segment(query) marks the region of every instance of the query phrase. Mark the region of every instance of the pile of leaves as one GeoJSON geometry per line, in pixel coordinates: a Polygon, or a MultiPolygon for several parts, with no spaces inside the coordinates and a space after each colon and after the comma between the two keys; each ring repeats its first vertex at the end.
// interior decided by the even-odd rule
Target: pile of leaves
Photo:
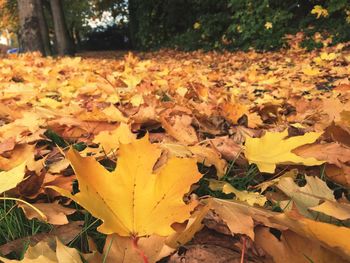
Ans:
{"type": "Polygon", "coordinates": [[[166,50],[153,53],[124,54],[108,53],[103,58],[93,55],[71,58],[44,58],[37,54],[14,55],[0,60],[0,189],[2,194],[0,209],[0,253],[2,262],[15,262],[24,258],[25,262],[182,262],[309,262],[348,262],[350,258],[350,205],[349,201],[350,171],[350,53],[347,43],[308,53],[297,47],[279,52],[259,53],[254,51],[230,53],[202,52],[184,53],[166,50]]]}

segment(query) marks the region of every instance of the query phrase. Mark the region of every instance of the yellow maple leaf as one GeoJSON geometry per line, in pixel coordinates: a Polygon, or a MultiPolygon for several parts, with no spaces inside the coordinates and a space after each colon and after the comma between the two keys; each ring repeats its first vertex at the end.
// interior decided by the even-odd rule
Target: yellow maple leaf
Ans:
{"type": "Polygon", "coordinates": [[[338,55],[336,53],[332,52],[333,53],[322,52],[320,55],[320,57],[322,60],[331,61],[336,59],[338,55]]]}
{"type": "Polygon", "coordinates": [[[256,192],[249,192],[245,190],[241,191],[235,188],[231,185],[227,183],[223,186],[222,192],[223,190],[223,193],[228,194],[232,193],[235,194],[236,198],[241,201],[247,202],[248,204],[252,206],[255,204],[259,205],[260,206],[264,206],[265,202],[267,201],[266,197],[256,192]]]}
{"type": "Polygon", "coordinates": [[[319,19],[321,17],[326,17],[330,14],[328,14],[328,10],[319,5],[315,5],[313,9],[311,10],[311,14],[315,14],[317,19],[319,19]]]}
{"type": "Polygon", "coordinates": [[[248,203],[248,205],[253,206],[256,204],[260,206],[264,206],[265,202],[267,201],[266,197],[262,195],[257,192],[249,192],[245,190],[241,191],[237,189],[227,182],[215,180],[210,180],[209,183],[209,188],[212,190],[217,191],[221,191],[226,194],[230,194],[232,193],[235,195],[235,199],[248,203]]]}
{"type": "Polygon", "coordinates": [[[191,158],[170,158],[167,163],[155,172],[153,168],[161,153],[160,147],[150,144],[146,135],[143,139],[137,140],[129,144],[120,144],[117,169],[110,173],[92,157],[81,157],[79,153],[72,149],[68,150],[67,157],[70,161],[78,179],[80,192],[74,195],[63,189],[51,187],[63,195],[71,198],[89,211],[96,217],[102,219],[104,223],[99,227],[99,231],[107,234],[116,233],[122,236],[144,236],[154,234],[166,236],[174,232],[171,226],[174,222],[182,222],[190,217],[190,212],[196,207],[196,202],[184,203],[183,197],[189,190],[191,185],[199,180],[201,176],[197,169],[196,160],[191,158]]]}
{"type": "Polygon", "coordinates": [[[193,28],[197,30],[198,29],[202,26],[201,25],[199,22],[195,22],[193,26],[193,28]]]}
{"type": "Polygon", "coordinates": [[[305,75],[312,76],[316,76],[320,74],[320,70],[317,68],[313,68],[309,66],[302,69],[302,70],[305,75]]]}
{"type": "Polygon", "coordinates": [[[137,85],[141,83],[142,79],[142,77],[135,75],[123,74],[123,77],[121,79],[127,86],[128,89],[134,89],[137,85]]]}
{"type": "Polygon", "coordinates": [[[266,22],[264,26],[266,29],[272,29],[273,25],[271,22],[266,22]]]}
{"type": "Polygon", "coordinates": [[[288,131],[286,130],[280,133],[276,132],[267,132],[262,138],[254,138],[248,137],[246,138],[244,154],[250,163],[255,163],[261,172],[274,173],[277,164],[303,164],[307,166],[319,165],[325,162],[324,161],[320,161],[314,158],[303,158],[291,152],[294,149],[302,145],[309,144],[315,142],[322,133],[313,132],[307,133],[302,136],[297,136],[285,139],[288,135],[288,131]]]}

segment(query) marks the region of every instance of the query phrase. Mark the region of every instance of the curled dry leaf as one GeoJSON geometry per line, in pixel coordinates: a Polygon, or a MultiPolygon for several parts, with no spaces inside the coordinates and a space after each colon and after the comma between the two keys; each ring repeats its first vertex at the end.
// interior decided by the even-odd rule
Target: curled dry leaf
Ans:
{"type": "Polygon", "coordinates": [[[16,145],[16,147],[10,152],[8,157],[4,157],[0,155],[0,170],[8,171],[15,167],[19,165],[30,158],[32,158],[34,153],[34,148],[36,148],[32,145],[22,144],[20,145],[16,145]]]}
{"type": "Polygon", "coordinates": [[[224,176],[226,172],[227,166],[227,164],[225,160],[221,159],[221,155],[214,149],[209,147],[196,145],[197,146],[189,146],[188,148],[197,159],[197,162],[205,165],[208,166],[214,165],[216,168],[217,172],[217,176],[220,178],[224,176]]]}
{"type": "MultiPolygon", "coordinates": [[[[43,213],[46,217],[46,221],[51,224],[56,225],[64,225],[69,223],[68,218],[67,220],[67,215],[73,214],[76,210],[70,208],[64,207],[56,203],[34,203],[36,204],[32,204],[32,205],[43,213]]],[[[39,218],[37,219],[42,219],[42,216],[38,214],[35,210],[25,205],[19,204],[19,207],[23,210],[25,214],[28,219],[39,218]]]]}
{"type": "MultiPolygon", "coordinates": [[[[299,187],[294,181],[293,177],[284,177],[280,179],[276,186],[279,189],[291,199],[295,204],[299,212],[303,215],[311,218],[313,217],[308,210],[311,206],[312,207],[319,205],[323,200],[327,200],[335,202],[333,191],[328,187],[326,183],[317,177],[307,176],[305,178],[307,183],[304,187],[299,187]]],[[[289,209],[293,206],[293,202],[287,202],[287,207],[284,207],[284,210],[289,209]]]]}
{"type": "MultiPolygon", "coordinates": [[[[171,256],[168,262],[169,263],[195,262],[205,262],[226,263],[237,263],[241,262],[241,253],[230,249],[218,246],[212,245],[188,245],[184,254],[177,253],[171,256]]],[[[247,260],[244,262],[250,263],[254,263],[255,261],[247,260]]]]}
{"type": "Polygon", "coordinates": [[[321,245],[333,251],[337,254],[343,257],[348,260],[350,260],[350,245],[348,241],[348,237],[350,236],[350,229],[346,227],[333,225],[328,223],[320,222],[306,218],[294,212],[295,213],[281,214],[277,215],[273,217],[272,221],[286,227],[292,231],[308,239],[322,243],[321,245]]]}
{"type": "Polygon", "coordinates": [[[346,227],[333,225],[328,223],[320,222],[306,218],[294,211],[287,213],[277,213],[258,208],[248,206],[242,203],[217,199],[212,199],[212,209],[227,225],[232,233],[244,234],[249,236],[253,241],[255,237],[254,230],[255,223],[259,223],[269,227],[278,229],[282,232],[287,229],[309,240],[320,243],[324,247],[325,247],[348,260],[350,259],[350,246],[348,242],[348,238],[350,234],[350,229],[346,227]]]}
{"type": "Polygon", "coordinates": [[[270,219],[277,215],[277,213],[260,208],[250,206],[242,202],[235,201],[229,200],[224,200],[212,198],[207,201],[211,203],[211,209],[226,223],[232,234],[244,234],[254,240],[254,230],[255,222],[263,224],[267,226],[282,230],[286,229],[286,227],[272,221],[270,219]]]}
{"type": "Polygon", "coordinates": [[[236,143],[231,139],[226,136],[224,137],[217,137],[213,139],[209,140],[214,146],[217,150],[217,151],[221,153],[222,157],[226,159],[231,161],[236,160],[239,158],[240,154],[242,151],[242,146],[236,143]]]}
{"type": "Polygon", "coordinates": [[[186,145],[192,145],[198,142],[198,140],[196,132],[192,126],[191,127],[192,119],[190,116],[186,115],[176,115],[172,117],[171,116],[171,120],[169,120],[165,117],[161,118],[162,125],[167,132],[167,133],[180,142],[186,145]]]}
{"type": "Polygon", "coordinates": [[[294,153],[302,157],[307,158],[312,157],[317,159],[321,161],[326,161],[327,163],[334,164],[341,168],[346,163],[350,161],[350,148],[344,146],[339,143],[329,143],[327,144],[317,144],[305,146],[298,147],[297,149],[293,150],[294,153]]]}
{"type": "Polygon", "coordinates": [[[313,262],[324,263],[335,262],[344,263],[348,261],[338,255],[330,250],[323,247],[316,241],[312,241],[297,234],[289,230],[285,231],[282,231],[281,235],[278,239],[267,227],[257,227],[255,231],[255,240],[256,244],[263,248],[265,252],[273,258],[273,262],[278,263],[298,263],[313,262]]]}
{"type": "Polygon", "coordinates": [[[350,219],[350,206],[349,204],[341,203],[334,201],[325,200],[322,204],[309,208],[310,210],[320,212],[332,217],[336,218],[340,220],[346,220],[350,219]]]}
{"type": "Polygon", "coordinates": [[[195,212],[192,214],[187,223],[185,229],[178,231],[175,233],[167,237],[166,242],[167,245],[173,248],[177,248],[182,245],[184,245],[188,242],[191,241],[195,234],[202,229],[204,225],[203,226],[202,221],[209,211],[211,207],[211,206],[210,202],[208,204],[200,206],[197,207],[195,212]]]}
{"type": "Polygon", "coordinates": [[[333,181],[337,183],[346,187],[350,187],[350,175],[349,177],[350,171],[350,167],[349,165],[345,165],[341,167],[341,168],[335,165],[326,165],[325,172],[326,176],[333,181]]]}

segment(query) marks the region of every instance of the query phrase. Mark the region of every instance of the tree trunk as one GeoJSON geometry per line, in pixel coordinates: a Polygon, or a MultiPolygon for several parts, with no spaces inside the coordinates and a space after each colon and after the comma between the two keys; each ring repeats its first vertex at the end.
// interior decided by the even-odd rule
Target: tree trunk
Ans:
{"type": "Polygon", "coordinates": [[[18,0],[18,5],[20,28],[20,43],[21,51],[25,52],[29,52],[38,51],[45,55],[45,52],[39,27],[39,20],[37,14],[37,8],[36,0],[18,0]]]}
{"type": "Polygon", "coordinates": [[[58,55],[73,55],[75,51],[74,44],[68,32],[67,27],[65,21],[62,5],[61,0],[50,0],[50,2],[52,13],[54,25],[55,34],[57,46],[57,49],[58,55]]]}
{"type": "Polygon", "coordinates": [[[39,21],[39,26],[45,51],[46,56],[47,55],[51,55],[51,48],[49,34],[47,23],[44,15],[43,6],[42,0],[36,0],[37,7],[37,14],[39,21]]]}

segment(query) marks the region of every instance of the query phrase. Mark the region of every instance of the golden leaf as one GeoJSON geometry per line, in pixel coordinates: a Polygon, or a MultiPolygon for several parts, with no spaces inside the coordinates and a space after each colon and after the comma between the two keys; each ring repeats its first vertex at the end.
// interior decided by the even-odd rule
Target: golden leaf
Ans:
{"type": "Polygon", "coordinates": [[[249,192],[245,190],[241,191],[237,189],[230,184],[223,181],[220,181],[213,179],[209,180],[209,188],[212,190],[217,191],[221,191],[226,194],[234,193],[236,199],[240,201],[246,202],[248,205],[253,206],[254,204],[258,204],[260,206],[264,206],[265,202],[267,201],[266,197],[262,195],[257,192],[249,192]]]}
{"type": "Polygon", "coordinates": [[[274,173],[277,164],[302,164],[308,166],[319,165],[323,163],[323,161],[319,161],[314,158],[303,158],[291,152],[291,151],[299,146],[315,142],[322,133],[313,132],[307,133],[302,136],[298,136],[285,139],[289,132],[286,130],[280,133],[276,132],[267,132],[262,138],[254,138],[248,137],[246,138],[244,155],[250,163],[255,163],[261,172],[274,173]]]}
{"type": "Polygon", "coordinates": [[[24,179],[26,163],[25,162],[8,171],[0,172],[0,193],[2,193],[9,190],[13,188],[24,179]]]}
{"type": "Polygon", "coordinates": [[[67,157],[70,161],[78,179],[80,192],[74,195],[63,189],[51,187],[63,195],[69,197],[81,205],[96,217],[102,219],[104,223],[99,227],[99,231],[107,234],[116,233],[122,236],[143,236],[155,234],[166,237],[175,231],[170,226],[175,222],[182,222],[190,217],[190,213],[196,205],[196,201],[186,205],[183,200],[183,196],[188,192],[191,185],[199,180],[201,176],[197,169],[196,159],[171,157],[168,163],[153,173],[153,168],[161,153],[159,148],[148,141],[148,135],[143,138],[128,144],[120,144],[117,168],[114,172],[109,172],[92,157],[83,158],[74,149],[68,150],[67,157]]]}
{"type": "Polygon", "coordinates": [[[240,191],[235,188],[231,185],[227,183],[223,186],[223,193],[227,194],[232,193],[234,193],[237,199],[241,201],[247,202],[248,204],[252,206],[255,204],[259,205],[260,206],[264,206],[265,202],[267,201],[266,197],[256,192],[249,192],[245,190],[244,191],[240,191]]]}

